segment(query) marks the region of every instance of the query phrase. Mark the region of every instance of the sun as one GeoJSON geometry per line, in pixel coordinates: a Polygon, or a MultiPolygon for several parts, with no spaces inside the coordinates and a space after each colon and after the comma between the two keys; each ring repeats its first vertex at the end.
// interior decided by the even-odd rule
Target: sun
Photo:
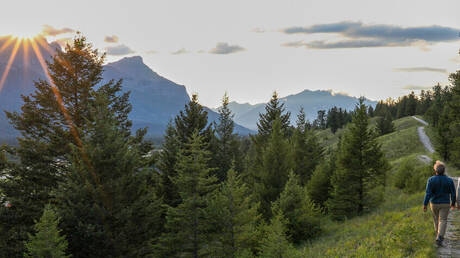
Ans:
{"type": "Polygon", "coordinates": [[[30,31],[24,31],[20,32],[17,32],[13,34],[13,36],[19,39],[25,40],[30,39],[28,40],[32,39],[37,38],[35,37],[39,36],[39,33],[30,31]]]}
{"type": "Polygon", "coordinates": [[[32,39],[38,36],[41,32],[41,30],[39,26],[27,25],[29,26],[17,26],[14,31],[14,33],[12,30],[12,36],[13,36],[20,39],[32,39]]]}

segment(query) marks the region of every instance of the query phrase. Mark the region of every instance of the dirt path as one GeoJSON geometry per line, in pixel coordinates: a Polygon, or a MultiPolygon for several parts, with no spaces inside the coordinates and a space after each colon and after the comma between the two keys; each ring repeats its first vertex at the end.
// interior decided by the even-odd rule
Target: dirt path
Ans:
{"type": "MultiPolygon", "coordinates": [[[[449,213],[447,229],[445,237],[444,246],[439,248],[438,249],[438,257],[446,258],[449,257],[460,257],[460,227],[459,223],[460,219],[460,211],[454,211],[449,213]]],[[[428,125],[427,122],[414,116],[412,117],[424,125],[425,126],[418,127],[418,134],[421,141],[427,150],[430,154],[435,152],[435,151],[428,136],[427,136],[423,127],[428,125]]],[[[428,164],[432,162],[432,158],[426,155],[419,155],[418,159],[428,164]]],[[[458,195],[460,180],[458,177],[452,177],[456,186],[457,196],[458,198],[458,195]]]]}
{"type": "Polygon", "coordinates": [[[430,154],[435,152],[435,151],[431,142],[428,136],[426,135],[424,126],[427,126],[428,124],[427,122],[414,116],[412,116],[413,118],[424,125],[417,128],[418,134],[421,141],[427,150],[430,154]]]}

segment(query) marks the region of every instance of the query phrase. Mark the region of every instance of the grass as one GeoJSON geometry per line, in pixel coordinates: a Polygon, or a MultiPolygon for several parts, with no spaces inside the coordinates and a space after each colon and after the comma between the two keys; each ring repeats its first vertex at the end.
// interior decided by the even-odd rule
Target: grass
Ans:
{"type": "MultiPolygon", "coordinates": [[[[436,257],[436,249],[433,244],[434,234],[430,213],[423,213],[421,206],[424,193],[407,194],[395,188],[388,184],[385,190],[386,200],[376,209],[365,215],[342,222],[335,222],[326,217],[323,227],[324,231],[319,238],[298,248],[300,257],[436,257]]],[[[377,139],[381,145],[386,156],[389,160],[393,168],[397,168],[398,164],[406,159],[412,161],[418,166],[422,165],[417,156],[423,154],[428,155],[418,137],[417,128],[421,124],[409,116],[394,121],[396,131],[390,134],[382,136],[377,139]]],[[[337,144],[340,132],[334,135],[328,130],[319,132],[319,137],[326,136],[324,143],[337,144]]],[[[371,124],[376,122],[371,120],[371,124]]]]}
{"type": "Polygon", "coordinates": [[[386,195],[392,197],[387,199],[383,205],[372,213],[343,222],[337,222],[327,221],[324,226],[324,232],[322,237],[300,248],[301,256],[304,257],[409,257],[435,257],[435,249],[433,246],[433,240],[434,234],[431,222],[431,215],[428,213],[423,213],[420,206],[420,201],[423,197],[423,193],[407,195],[393,188],[387,188],[386,195]]]}
{"type": "MultiPolygon", "coordinates": [[[[387,147],[393,146],[397,148],[393,151],[387,148],[383,150],[389,154],[390,159],[394,156],[396,157],[402,153],[410,152],[410,148],[415,146],[417,153],[424,152],[424,148],[418,139],[416,128],[421,125],[421,124],[411,117],[406,117],[394,121],[395,129],[394,133],[383,136],[385,138],[378,137],[382,139],[379,141],[387,147]],[[389,139],[395,137],[397,138],[392,141],[388,143],[389,139]],[[413,131],[404,131],[407,129],[411,129],[413,131]],[[408,139],[404,138],[408,136],[410,137],[408,139]],[[412,133],[415,129],[415,134],[412,133]],[[391,152],[395,152],[392,155],[391,152]]],[[[322,140],[323,146],[335,148],[336,147],[340,137],[346,129],[344,128],[338,130],[334,135],[330,129],[322,130],[318,130],[317,133],[318,138],[322,140]]],[[[369,121],[370,128],[375,128],[376,120],[377,118],[373,117],[369,121]]]]}
{"type": "Polygon", "coordinates": [[[322,141],[322,145],[328,148],[336,148],[340,137],[344,132],[345,129],[344,128],[338,129],[336,133],[334,135],[329,128],[328,129],[322,130],[318,130],[317,133],[317,137],[322,141]]]}
{"type": "Polygon", "coordinates": [[[417,131],[417,126],[408,127],[406,122],[402,126],[407,128],[403,129],[399,129],[392,133],[379,137],[378,140],[381,145],[384,152],[386,156],[390,161],[394,161],[409,155],[426,154],[426,151],[422,143],[420,142],[417,131]]]}
{"type": "Polygon", "coordinates": [[[397,130],[401,130],[409,128],[414,127],[422,126],[422,124],[411,117],[405,117],[400,119],[394,120],[395,129],[397,130]]]}

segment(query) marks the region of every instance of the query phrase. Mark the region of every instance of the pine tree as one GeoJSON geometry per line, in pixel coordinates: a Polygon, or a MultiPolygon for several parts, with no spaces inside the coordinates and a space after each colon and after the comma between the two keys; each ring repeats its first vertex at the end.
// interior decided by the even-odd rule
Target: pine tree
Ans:
{"type": "Polygon", "coordinates": [[[179,152],[177,167],[177,175],[173,181],[176,185],[182,201],[177,207],[168,207],[165,227],[167,232],[162,235],[160,243],[157,246],[159,254],[156,256],[171,257],[198,257],[205,256],[209,251],[207,249],[213,226],[209,224],[210,219],[210,215],[207,211],[208,201],[211,195],[216,190],[217,184],[217,178],[211,175],[212,170],[207,166],[210,154],[202,136],[200,136],[196,130],[183,149],[179,152]]]}
{"type": "Polygon", "coordinates": [[[320,129],[326,129],[326,125],[327,121],[326,116],[326,111],[324,110],[319,110],[317,113],[317,117],[314,122],[313,125],[315,128],[320,129]]]}
{"type": "Polygon", "coordinates": [[[271,133],[273,128],[273,124],[276,119],[280,120],[280,124],[283,135],[287,135],[290,123],[290,112],[285,111],[284,103],[280,102],[277,92],[274,92],[270,101],[266,104],[265,109],[265,113],[259,115],[259,120],[257,124],[258,130],[258,134],[264,138],[268,137],[271,133]]]}
{"type": "Polygon", "coordinates": [[[346,132],[343,137],[337,159],[336,169],[331,180],[333,187],[331,197],[327,203],[328,209],[336,220],[361,214],[370,207],[366,200],[371,200],[370,191],[377,186],[384,185],[386,169],[388,168],[388,164],[376,140],[376,136],[369,128],[368,118],[363,98],[361,98],[359,103],[356,108],[352,124],[348,127],[346,132]]]}
{"type": "Polygon", "coordinates": [[[170,206],[175,207],[180,203],[180,198],[178,190],[172,179],[177,175],[175,168],[177,161],[177,157],[179,150],[180,144],[177,137],[175,129],[170,121],[165,133],[164,141],[160,155],[158,167],[161,172],[160,186],[159,188],[160,192],[159,195],[161,195],[164,203],[170,206]]]}
{"type": "Polygon", "coordinates": [[[50,205],[46,205],[42,216],[38,222],[34,225],[35,235],[29,234],[29,240],[25,244],[26,252],[24,253],[24,257],[41,257],[60,258],[71,257],[68,255],[66,255],[66,251],[68,244],[66,238],[66,236],[61,234],[61,231],[58,227],[59,222],[59,218],[55,211],[52,209],[50,205]]]}
{"type": "Polygon", "coordinates": [[[394,132],[395,129],[394,124],[392,120],[391,115],[389,112],[387,112],[384,117],[378,117],[377,119],[376,128],[377,132],[380,136],[383,135],[393,132],[394,132]]]}
{"type": "Polygon", "coordinates": [[[456,73],[452,73],[449,77],[451,84],[451,97],[448,102],[449,110],[450,130],[450,134],[452,137],[452,144],[450,144],[450,160],[455,166],[460,167],[460,69],[456,73]]]}
{"type": "Polygon", "coordinates": [[[305,126],[305,117],[302,109],[298,116],[297,123],[297,127],[291,140],[292,141],[293,168],[294,172],[300,177],[301,184],[304,185],[308,182],[315,168],[321,161],[323,154],[324,150],[315,134],[313,130],[308,130],[305,126]]]}
{"type": "Polygon", "coordinates": [[[239,144],[234,133],[234,129],[235,125],[233,120],[233,116],[234,116],[228,106],[229,104],[229,99],[226,93],[222,100],[222,105],[219,109],[219,114],[218,123],[215,124],[215,128],[217,138],[215,155],[216,159],[216,166],[217,170],[215,171],[218,179],[221,182],[225,180],[227,171],[232,167],[232,161],[236,159],[239,152],[239,144]]]}
{"type": "Polygon", "coordinates": [[[16,250],[8,256],[20,256],[23,252],[23,243],[27,237],[26,233],[31,231],[35,220],[39,219],[44,205],[50,202],[50,194],[63,179],[68,171],[69,154],[71,153],[71,145],[79,145],[82,138],[85,134],[88,123],[92,122],[88,107],[94,102],[96,93],[105,93],[110,100],[109,107],[116,115],[117,124],[123,129],[124,137],[130,137],[129,130],[131,123],[127,117],[131,107],[128,101],[129,94],[121,94],[121,81],[112,81],[102,84],[102,74],[105,55],[101,55],[87,42],[85,37],[78,35],[71,45],[67,45],[64,51],[59,51],[48,64],[49,75],[52,81],[42,80],[35,82],[36,90],[29,96],[23,96],[24,103],[20,113],[6,113],[10,123],[22,134],[18,141],[18,147],[11,153],[20,161],[12,165],[9,171],[9,180],[0,182],[0,190],[11,203],[14,208],[0,214],[0,224],[7,225],[0,235],[7,234],[6,238],[10,239],[6,246],[0,246],[1,250],[16,250]]]}
{"type": "Polygon", "coordinates": [[[60,185],[55,195],[56,205],[62,220],[61,225],[69,240],[69,249],[75,257],[135,257],[152,255],[151,243],[160,234],[161,224],[161,199],[155,197],[154,190],[146,184],[155,171],[143,166],[140,147],[134,139],[125,137],[125,130],[119,124],[115,113],[109,107],[109,99],[105,94],[99,93],[92,107],[90,115],[94,122],[87,125],[85,138],[83,136],[81,146],[73,146],[73,152],[70,161],[70,174],[60,185]]]}
{"type": "Polygon", "coordinates": [[[198,134],[204,137],[203,140],[207,143],[209,143],[213,134],[212,127],[208,123],[208,119],[207,112],[204,108],[198,101],[198,95],[193,93],[191,101],[185,106],[184,110],[180,111],[174,120],[176,135],[181,145],[187,143],[191,138],[195,131],[198,131],[198,134]]]}
{"type": "Polygon", "coordinates": [[[425,115],[427,116],[428,120],[432,125],[436,127],[438,123],[439,118],[441,115],[443,111],[444,102],[445,102],[443,95],[444,95],[443,92],[442,88],[440,84],[437,84],[437,85],[433,87],[433,98],[431,106],[427,110],[425,115]]]}
{"type": "Polygon", "coordinates": [[[298,176],[291,172],[289,175],[289,179],[285,186],[285,187],[278,200],[273,205],[273,214],[277,214],[281,211],[286,219],[287,234],[294,244],[309,240],[320,232],[320,224],[321,212],[312,201],[311,201],[305,188],[301,186],[298,176]]]}
{"type": "Polygon", "coordinates": [[[368,111],[368,116],[370,117],[374,117],[374,110],[373,106],[369,106],[368,111]]]}
{"type": "Polygon", "coordinates": [[[408,96],[406,106],[406,111],[408,116],[412,116],[416,114],[417,103],[418,101],[416,97],[414,92],[412,91],[408,96]]]}
{"type": "Polygon", "coordinates": [[[451,148],[453,142],[453,138],[451,134],[450,127],[451,122],[449,120],[449,107],[445,106],[443,112],[441,116],[438,120],[437,126],[435,127],[437,135],[436,147],[436,151],[440,154],[443,159],[443,160],[448,161],[450,160],[451,148]]]}
{"type": "Polygon", "coordinates": [[[330,197],[330,192],[332,187],[331,182],[331,178],[334,172],[335,168],[335,155],[332,155],[327,162],[323,162],[318,165],[313,173],[312,178],[308,182],[307,187],[308,193],[310,198],[315,204],[324,209],[326,208],[326,202],[330,197]]]}
{"type": "MultiPolygon", "coordinates": [[[[214,144],[214,137],[212,127],[208,123],[207,112],[201,104],[199,104],[197,94],[193,94],[190,102],[186,104],[183,110],[175,117],[174,122],[169,123],[165,133],[165,136],[161,154],[160,154],[158,167],[161,172],[160,193],[163,196],[165,204],[175,207],[180,203],[180,196],[176,187],[172,180],[177,175],[176,166],[178,155],[181,150],[185,148],[185,146],[190,140],[194,132],[196,131],[202,136],[208,151],[211,150],[211,147],[215,147],[215,144],[211,145],[212,140],[214,144]]],[[[209,161],[210,165],[215,162],[209,161]]],[[[216,151],[213,152],[215,155],[216,151]]]]}
{"type": "Polygon", "coordinates": [[[265,148],[257,155],[260,155],[260,163],[255,164],[254,179],[255,180],[254,191],[261,204],[261,211],[265,219],[271,218],[271,203],[277,199],[283,190],[288,178],[288,174],[293,165],[291,152],[289,147],[289,143],[284,138],[281,125],[281,121],[278,119],[273,122],[273,129],[269,137],[265,148]]]}
{"type": "Polygon", "coordinates": [[[296,250],[292,244],[288,241],[286,224],[286,220],[281,212],[275,214],[271,220],[270,224],[265,227],[265,236],[262,240],[260,256],[258,257],[269,258],[288,258],[300,257],[296,252],[296,250]]]}
{"type": "Polygon", "coordinates": [[[258,226],[260,218],[258,211],[259,205],[252,200],[248,186],[244,184],[240,176],[231,168],[227,174],[227,178],[216,194],[209,202],[209,209],[211,216],[211,220],[207,222],[218,226],[209,243],[211,256],[216,257],[239,257],[244,253],[253,253],[257,250],[259,241],[258,226]]]}
{"type": "Polygon", "coordinates": [[[341,126],[340,115],[338,111],[337,107],[334,107],[328,111],[326,125],[327,128],[330,128],[332,133],[335,134],[337,131],[341,126]]]}

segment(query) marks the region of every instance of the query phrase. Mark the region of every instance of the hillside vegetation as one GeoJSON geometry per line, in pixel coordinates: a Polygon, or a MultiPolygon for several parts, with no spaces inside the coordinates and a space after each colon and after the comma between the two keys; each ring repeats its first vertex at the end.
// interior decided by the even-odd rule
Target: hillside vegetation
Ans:
{"type": "MultiPolygon", "coordinates": [[[[344,222],[327,222],[324,226],[324,234],[314,241],[299,248],[302,257],[434,257],[435,250],[432,244],[434,238],[430,213],[422,213],[421,204],[423,197],[423,190],[412,193],[407,193],[394,187],[392,183],[392,177],[401,162],[410,162],[416,167],[426,167],[417,158],[417,154],[426,154],[417,134],[417,127],[421,125],[411,117],[405,117],[394,121],[396,132],[377,138],[392,166],[392,171],[389,172],[387,185],[385,189],[385,201],[378,209],[366,215],[350,219],[344,222]]],[[[329,139],[338,139],[337,135],[329,139]]],[[[322,136],[328,132],[321,132],[322,136]]],[[[427,181],[424,177],[422,181],[427,181]]]]}

